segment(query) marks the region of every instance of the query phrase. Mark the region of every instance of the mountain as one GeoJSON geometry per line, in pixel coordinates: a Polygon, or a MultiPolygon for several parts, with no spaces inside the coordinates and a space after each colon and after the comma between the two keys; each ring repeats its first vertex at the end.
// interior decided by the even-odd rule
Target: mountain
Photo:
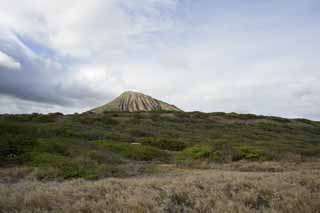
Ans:
{"type": "Polygon", "coordinates": [[[91,110],[89,111],[97,114],[110,111],[125,112],[129,112],[152,111],[182,111],[182,110],[173,105],[167,103],[156,99],[142,93],[130,91],[126,91],[112,101],[104,105],[91,110]]]}

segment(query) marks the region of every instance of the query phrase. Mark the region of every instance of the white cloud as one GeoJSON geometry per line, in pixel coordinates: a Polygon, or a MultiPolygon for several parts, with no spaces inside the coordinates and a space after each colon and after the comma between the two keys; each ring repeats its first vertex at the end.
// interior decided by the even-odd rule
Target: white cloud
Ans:
{"type": "Polygon", "coordinates": [[[21,68],[21,64],[18,62],[13,58],[4,53],[5,52],[0,51],[0,70],[2,66],[3,67],[7,68],[11,70],[20,70],[21,68]]]}
{"type": "Polygon", "coordinates": [[[98,54],[122,53],[125,51],[131,36],[138,35],[145,32],[161,30],[169,27],[170,22],[157,21],[161,15],[160,10],[170,7],[174,7],[174,0],[167,0],[163,1],[155,0],[143,0],[132,2],[124,0],[110,0],[106,1],[100,0],[94,0],[90,1],[84,0],[74,0],[64,1],[60,0],[54,1],[32,0],[27,0],[22,2],[17,0],[2,0],[0,11],[2,15],[0,22],[0,26],[9,28],[16,32],[26,34],[38,42],[41,42],[57,50],[63,54],[74,56],[89,57],[98,54]],[[135,13],[138,11],[142,13],[135,13]]]}
{"type": "Polygon", "coordinates": [[[281,1],[255,2],[245,1],[239,5],[216,1],[140,0],[135,1],[121,0],[73,0],[65,1],[24,0],[0,0],[0,40],[0,50],[17,59],[31,64],[26,70],[34,79],[27,84],[28,79],[18,80],[19,76],[1,76],[11,90],[10,82],[18,82],[25,87],[34,89],[27,94],[10,91],[13,95],[40,101],[49,101],[63,102],[61,98],[73,103],[80,109],[102,103],[126,89],[136,89],[175,104],[186,110],[221,111],[232,111],[291,116],[303,116],[320,119],[319,103],[320,93],[319,79],[320,33],[317,27],[317,16],[311,12],[312,0],[302,1],[281,1]],[[28,56],[22,57],[19,49],[11,48],[17,42],[28,56]],[[30,39],[24,42],[16,38],[16,34],[30,39]]]}
{"type": "Polygon", "coordinates": [[[10,96],[0,95],[0,102],[1,110],[5,113],[15,114],[28,113],[42,113],[59,112],[63,112],[66,114],[82,111],[85,111],[85,108],[81,108],[77,107],[73,108],[72,107],[68,108],[63,107],[58,105],[42,103],[24,100],[10,96]]]}

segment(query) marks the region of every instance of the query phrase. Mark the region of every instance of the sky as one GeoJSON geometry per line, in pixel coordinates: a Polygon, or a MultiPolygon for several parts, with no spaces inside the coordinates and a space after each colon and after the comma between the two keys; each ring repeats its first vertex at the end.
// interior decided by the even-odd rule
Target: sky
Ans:
{"type": "Polygon", "coordinates": [[[302,117],[320,121],[320,0],[223,0],[67,0],[0,0],[0,113],[46,113],[59,111],[65,113],[82,112],[110,101],[124,91],[129,90],[139,91],[175,105],[186,111],[251,113],[295,118],[302,117]]]}

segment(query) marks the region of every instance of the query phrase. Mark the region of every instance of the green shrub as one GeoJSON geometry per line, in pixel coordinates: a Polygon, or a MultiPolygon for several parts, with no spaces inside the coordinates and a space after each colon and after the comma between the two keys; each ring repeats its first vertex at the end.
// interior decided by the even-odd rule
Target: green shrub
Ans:
{"type": "Polygon", "coordinates": [[[211,160],[213,160],[217,162],[228,162],[240,160],[242,159],[242,156],[239,150],[236,149],[230,140],[226,139],[222,139],[218,140],[215,140],[212,144],[213,153],[211,155],[211,160]]]}
{"type": "Polygon", "coordinates": [[[127,131],[131,137],[135,137],[138,138],[152,136],[154,135],[150,132],[144,129],[144,130],[140,128],[128,128],[127,131]]]}
{"type": "Polygon", "coordinates": [[[190,116],[191,118],[190,114],[183,112],[174,112],[174,114],[176,118],[177,121],[184,122],[189,122],[190,120],[190,116]]]}
{"type": "Polygon", "coordinates": [[[86,114],[84,115],[73,115],[72,119],[75,121],[85,125],[101,125],[111,126],[119,124],[119,123],[117,120],[113,119],[108,115],[100,116],[98,116],[94,114],[86,114]]]}
{"type": "Polygon", "coordinates": [[[237,149],[241,152],[240,153],[241,158],[248,160],[262,160],[267,157],[263,151],[256,148],[244,145],[242,145],[237,149]]]}
{"type": "Polygon", "coordinates": [[[68,148],[69,150],[69,145],[71,142],[71,141],[66,139],[60,138],[53,138],[51,139],[39,139],[38,142],[37,146],[32,150],[34,151],[41,152],[45,152],[62,155],[65,156],[69,156],[70,154],[68,148]]]}
{"type": "Polygon", "coordinates": [[[152,112],[150,116],[152,121],[154,122],[158,122],[162,119],[159,113],[153,112],[152,112]]]}
{"type": "Polygon", "coordinates": [[[31,164],[32,166],[41,167],[47,167],[49,166],[54,167],[58,167],[56,168],[62,167],[65,163],[69,162],[67,158],[61,155],[48,153],[49,152],[32,152],[30,156],[31,156],[31,164]]]}
{"type": "Polygon", "coordinates": [[[192,117],[195,118],[204,119],[208,117],[208,114],[206,113],[201,112],[197,111],[195,111],[191,113],[192,117]]]}
{"type": "Polygon", "coordinates": [[[241,114],[241,117],[244,119],[249,119],[247,120],[254,119],[262,119],[266,117],[264,116],[252,114],[241,114]]]}
{"type": "Polygon", "coordinates": [[[311,121],[307,119],[303,119],[299,118],[300,119],[295,119],[295,121],[296,121],[307,124],[312,125],[316,124],[315,123],[314,121],[311,121]]]}
{"type": "Polygon", "coordinates": [[[179,162],[184,161],[188,161],[204,159],[208,159],[210,156],[212,152],[212,147],[209,146],[209,145],[203,144],[205,145],[198,145],[184,149],[184,150],[176,155],[176,160],[179,162]]]}
{"type": "Polygon", "coordinates": [[[278,117],[272,116],[267,117],[271,120],[281,123],[290,123],[290,120],[285,118],[278,117]]]}
{"type": "Polygon", "coordinates": [[[191,147],[185,149],[181,152],[176,155],[177,162],[191,161],[198,160],[205,160],[217,162],[227,162],[236,161],[244,159],[249,160],[265,160],[267,157],[263,151],[256,148],[245,145],[234,145],[228,142],[222,140],[220,141],[216,141],[210,144],[202,144],[191,147]]]}
{"type": "Polygon", "coordinates": [[[119,124],[119,121],[116,120],[112,118],[108,117],[103,117],[101,120],[100,118],[100,122],[108,126],[114,126],[119,124]]]}
{"type": "Polygon", "coordinates": [[[16,115],[4,115],[5,120],[9,121],[24,122],[32,121],[32,115],[24,114],[20,114],[16,115]]]}
{"type": "Polygon", "coordinates": [[[132,116],[132,120],[134,121],[138,121],[138,122],[144,118],[142,114],[138,112],[137,113],[133,113],[132,116]]]}
{"type": "Polygon", "coordinates": [[[2,134],[4,135],[1,135],[0,146],[0,166],[6,166],[14,164],[21,164],[29,160],[29,158],[28,153],[36,146],[37,142],[33,139],[27,136],[23,135],[2,134]]]}
{"type": "MultiPolygon", "coordinates": [[[[304,120],[291,120],[279,118],[237,114],[233,113],[212,113],[208,114],[197,112],[190,113],[182,112],[172,112],[118,113],[113,112],[104,114],[79,114],[69,115],[55,114],[43,115],[39,114],[27,115],[0,115],[0,166],[14,166],[18,164],[24,165],[31,162],[31,153],[46,153],[62,157],[65,164],[74,163],[79,175],[82,168],[77,166],[78,162],[88,162],[97,168],[103,165],[108,167],[102,175],[109,175],[108,171],[113,171],[111,164],[118,167],[118,163],[139,165],[145,164],[134,160],[150,161],[155,160],[161,160],[170,161],[172,155],[177,155],[177,159],[183,159],[199,161],[229,162],[243,159],[252,160],[264,160],[269,159],[278,160],[285,159],[284,154],[288,156],[299,156],[303,158],[320,157],[320,122],[304,120]],[[131,145],[127,143],[112,143],[104,148],[90,141],[109,140],[120,142],[141,142],[142,145],[131,145]],[[247,120],[263,118],[263,120],[251,122],[247,120]]],[[[60,172],[64,169],[56,168],[52,169],[60,172]]],[[[48,168],[52,168],[48,162],[48,168]]]]}
{"type": "Polygon", "coordinates": [[[43,114],[33,113],[31,116],[32,121],[43,123],[46,123],[55,122],[56,115],[52,114],[43,115],[45,114],[43,114]]]}
{"type": "Polygon", "coordinates": [[[135,160],[147,161],[156,160],[167,160],[169,156],[168,155],[167,153],[163,151],[153,147],[143,145],[115,142],[101,141],[97,141],[96,144],[98,144],[108,150],[119,154],[123,156],[124,157],[135,160]]]}
{"type": "Polygon", "coordinates": [[[100,149],[98,150],[94,150],[86,151],[84,154],[84,156],[101,164],[119,164],[123,163],[123,160],[115,153],[113,153],[104,149],[100,149]]]}
{"type": "Polygon", "coordinates": [[[217,116],[224,116],[227,114],[224,112],[213,112],[211,113],[210,114],[210,115],[217,116]]]}
{"type": "Polygon", "coordinates": [[[155,147],[159,148],[160,149],[172,151],[180,151],[186,148],[187,144],[182,141],[173,139],[161,138],[148,137],[146,138],[142,138],[144,139],[137,141],[144,145],[155,147]]]}
{"type": "Polygon", "coordinates": [[[71,158],[55,154],[48,153],[44,152],[39,153],[37,152],[32,153],[32,158],[31,165],[39,168],[43,170],[47,170],[54,169],[55,173],[42,173],[42,178],[46,178],[50,179],[55,178],[67,179],[74,178],[82,178],[91,180],[92,179],[97,179],[100,177],[110,176],[110,174],[116,172],[116,168],[111,167],[105,164],[100,164],[97,162],[88,158],[76,157],[78,158],[71,158]]]}

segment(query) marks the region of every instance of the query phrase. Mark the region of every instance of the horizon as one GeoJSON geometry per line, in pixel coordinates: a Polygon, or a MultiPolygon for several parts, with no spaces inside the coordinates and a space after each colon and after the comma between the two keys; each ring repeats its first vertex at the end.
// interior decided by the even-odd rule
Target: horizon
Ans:
{"type": "MultiPolygon", "coordinates": [[[[198,112],[207,114],[216,113],[220,113],[231,114],[235,113],[236,114],[247,115],[251,115],[269,117],[280,117],[282,116],[268,115],[261,114],[245,113],[239,113],[231,111],[229,112],[222,112],[217,111],[207,112],[197,110],[191,111],[186,111],[180,108],[182,111],[178,112],[172,111],[169,113],[196,113],[198,112]]],[[[85,110],[86,111],[69,113],[66,114],[62,112],[56,111],[57,112],[40,113],[36,112],[22,113],[0,113],[0,115],[25,115],[40,114],[47,115],[52,114],[61,113],[64,115],[83,114],[91,111],[95,109],[90,108],[85,110]]],[[[125,93],[131,92],[136,93],[138,93],[143,95],[150,96],[149,95],[142,92],[131,90],[127,90],[122,92],[119,96],[115,97],[109,101],[110,102],[103,104],[105,105],[98,106],[98,108],[110,103],[115,100],[115,99],[120,97],[125,93]]],[[[149,113],[153,111],[128,112],[130,111],[111,111],[108,113],[149,113]]],[[[292,117],[290,118],[284,117],[281,118],[294,120],[297,119],[307,119],[303,117],[292,117]]],[[[317,122],[320,122],[320,120],[316,120],[308,119],[309,120],[317,122]]],[[[169,103],[166,103],[177,107],[179,107],[173,104],[169,103]]],[[[155,98],[153,97],[151,96],[151,98],[155,98]]],[[[167,113],[169,112],[165,112],[163,113],[167,113]]],[[[164,100],[159,100],[162,101],[164,100]]]]}
{"type": "Polygon", "coordinates": [[[293,1],[228,1],[153,0],[129,1],[122,0],[64,1],[34,1],[2,0],[0,11],[2,15],[0,22],[0,114],[20,114],[61,112],[65,114],[80,113],[109,102],[123,92],[130,90],[141,92],[174,105],[186,111],[215,112],[230,112],[292,118],[304,118],[320,121],[320,74],[318,70],[320,66],[320,38],[319,19],[320,2],[315,0],[293,1]]]}

